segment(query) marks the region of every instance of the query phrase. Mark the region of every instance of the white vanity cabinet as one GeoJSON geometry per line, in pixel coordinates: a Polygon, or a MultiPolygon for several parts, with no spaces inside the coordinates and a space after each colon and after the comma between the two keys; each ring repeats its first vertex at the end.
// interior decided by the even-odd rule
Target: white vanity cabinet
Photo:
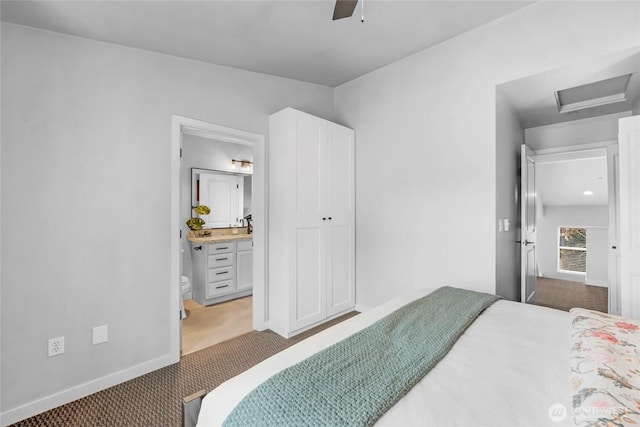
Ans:
{"type": "Polygon", "coordinates": [[[253,274],[252,270],[253,260],[252,256],[253,252],[253,243],[251,240],[237,241],[236,260],[236,287],[237,291],[251,290],[253,286],[253,274]]]}
{"type": "MultiPolygon", "coordinates": [[[[252,283],[247,283],[245,269],[252,270],[252,266],[246,264],[252,260],[242,256],[242,262],[238,262],[237,248],[245,248],[248,242],[250,248],[252,240],[235,241],[212,243],[200,243],[192,242],[193,268],[193,298],[202,305],[209,305],[249,295],[252,293],[252,283]],[[238,267],[243,269],[241,286],[238,286],[238,267]]],[[[247,252],[243,249],[242,253],[247,252]]]]}
{"type": "Polygon", "coordinates": [[[354,131],[350,129],[293,109],[288,108],[270,116],[269,147],[269,248],[269,297],[270,329],[286,337],[291,336],[338,315],[353,310],[355,303],[355,268],[354,151],[354,131]]]}

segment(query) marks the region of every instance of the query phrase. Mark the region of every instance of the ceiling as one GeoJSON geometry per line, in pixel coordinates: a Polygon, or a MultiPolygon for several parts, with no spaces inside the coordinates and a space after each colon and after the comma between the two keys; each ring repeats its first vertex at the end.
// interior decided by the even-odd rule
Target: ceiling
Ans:
{"type": "Polygon", "coordinates": [[[608,205],[607,162],[606,157],[595,157],[568,161],[544,163],[536,163],[536,192],[544,206],[573,206],[608,205]],[[586,190],[593,191],[592,195],[583,195],[586,190]]]}
{"type": "MultiPolygon", "coordinates": [[[[520,123],[523,129],[628,111],[630,111],[640,96],[640,48],[634,48],[613,54],[577,63],[561,68],[527,77],[500,85],[499,89],[505,94],[509,102],[520,118],[520,123]],[[557,91],[616,77],[633,73],[627,87],[627,100],[623,102],[584,109],[576,112],[559,113],[555,95],[557,91]]],[[[594,97],[598,93],[594,89],[594,97]]]]}
{"type": "Polygon", "coordinates": [[[2,0],[0,14],[3,21],[156,52],[334,87],[529,5],[533,1],[433,1],[365,0],[365,23],[360,22],[362,0],[352,18],[332,21],[334,0],[266,1],[182,1],[10,1],[2,0]]]}

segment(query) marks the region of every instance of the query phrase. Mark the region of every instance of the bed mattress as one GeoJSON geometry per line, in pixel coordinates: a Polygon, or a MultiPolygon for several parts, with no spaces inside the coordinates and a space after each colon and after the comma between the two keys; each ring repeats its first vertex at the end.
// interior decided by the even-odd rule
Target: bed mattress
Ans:
{"type": "MultiPolygon", "coordinates": [[[[376,426],[420,426],[424,425],[473,426],[509,426],[572,425],[569,359],[570,355],[570,322],[568,313],[541,307],[500,300],[491,306],[466,330],[443,360],[377,422],[376,426]]],[[[204,398],[198,420],[198,427],[219,426],[242,398],[274,374],[296,363],[366,327],[404,305],[433,291],[425,289],[394,300],[345,321],[313,336],[277,354],[219,386],[204,398]]]]}

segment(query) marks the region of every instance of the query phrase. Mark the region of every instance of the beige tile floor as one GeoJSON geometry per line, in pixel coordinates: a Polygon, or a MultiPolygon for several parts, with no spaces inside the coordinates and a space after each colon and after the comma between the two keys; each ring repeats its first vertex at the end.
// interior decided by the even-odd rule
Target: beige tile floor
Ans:
{"type": "Polygon", "coordinates": [[[187,354],[227,340],[245,333],[252,331],[252,296],[242,298],[206,307],[199,304],[193,300],[185,300],[185,308],[189,316],[182,321],[182,355],[187,354]]]}

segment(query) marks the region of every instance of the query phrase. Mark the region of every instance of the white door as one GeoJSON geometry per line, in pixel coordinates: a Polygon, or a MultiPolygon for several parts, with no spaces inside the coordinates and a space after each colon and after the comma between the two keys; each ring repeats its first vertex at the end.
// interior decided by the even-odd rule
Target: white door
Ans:
{"type": "Polygon", "coordinates": [[[620,165],[619,197],[620,207],[619,218],[620,236],[619,241],[620,263],[620,293],[621,315],[640,318],[640,115],[619,119],[619,129],[618,140],[620,165]]]}
{"type": "MultiPolygon", "coordinates": [[[[327,121],[309,115],[296,113],[293,117],[295,122],[295,164],[289,165],[295,172],[291,184],[295,191],[294,213],[291,220],[294,234],[290,242],[292,246],[289,252],[293,258],[290,263],[290,277],[294,284],[289,301],[291,330],[296,330],[325,319],[326,315],[326,255],[327,251],[325,227],[327,221],[326,210],[326,143],[327,121]]],[[[275,199],[269,203],[278,203],[275,199]]]]}
{"type": "Polygon", "coordinates": [[[535,303],[536,271],[536,249],[535,245],[536,237],[536,200],[535,177],[535,154],[530,148],[523,144],[521,154],[521,263],[521,301],[527,303],[535,303]]]}
{"type": "Polygon", "coordinates": [[[327,315],[330,316],[352,308],[355,303],[355,223],[354,192],[355,188],[354,159],[355,150],[354,145],[354,130],[329,122],[327,140],[327,210],[326,214],[327,248],[327,315]]]}
{"type": "Polygon", "coordinates": [[[211,214],[201,216],[206,222],[206,227],[221,228],[236,225],[242,217],[244,185],[244,177],[232,175],[215,173],[200,173],[200,192],[199,199],[201,204],[206,204],[211,210],[211,214]]]}
{"type": "Polygon", "coordinates": [[[619,273],[620,265],[620,252],[619,247],[620,243],[619,214],[619,147],[616,145],[612,145],[607,148],[608,209],[608,293],[608,313],[620,315],[620,277],[619,273]]]}

